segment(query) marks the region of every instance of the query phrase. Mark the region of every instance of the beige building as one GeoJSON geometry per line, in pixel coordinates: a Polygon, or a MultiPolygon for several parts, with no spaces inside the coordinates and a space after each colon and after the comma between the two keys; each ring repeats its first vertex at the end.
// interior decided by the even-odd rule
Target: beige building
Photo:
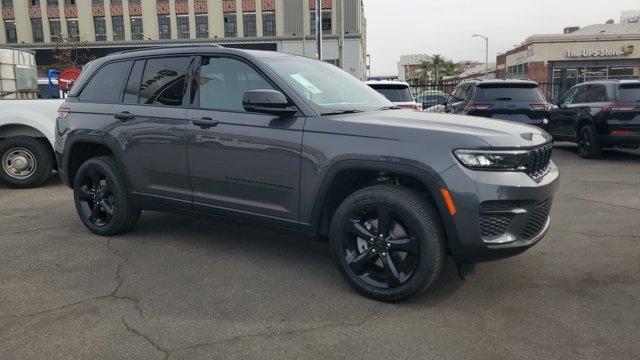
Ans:
{"type": "MultiPolygon", "coordinates": [[[[53,63],[53,51],[63,46],[69,39],[78,40],[91,56],[102,56],[111,52],[153,45],[188,44],[202,44],[213,43],[231,47],[279,51],[312,57],[316,54],[314,42],[315,1],[305,0],[0,0],[2,7],[0,15],[0,45],[35,50],[38,64],[42,68],[53,63]]],[[[325,60],[339,65],[340,26],[344,23],[344,60],[341,66],[355,76],[364,79],[366,71],[366,23],[362,0],[322,0],[322,26],[325,42],[323,49],[325,60]]]]}
{"type": "Polygon", "coordinates": [[[581,28],[574,27],[568,28],[561,34],[535,35],[529,37],[518,47],[498,56],[496,74],[497,78],[528,78],[544,85],[548,97],[552,99],[557,98],[574,85],[588,81],[604,79],[640,79],[640,24],[631,22],[619,23],[609,22],[605,24],[596,24],[581,28]]]}

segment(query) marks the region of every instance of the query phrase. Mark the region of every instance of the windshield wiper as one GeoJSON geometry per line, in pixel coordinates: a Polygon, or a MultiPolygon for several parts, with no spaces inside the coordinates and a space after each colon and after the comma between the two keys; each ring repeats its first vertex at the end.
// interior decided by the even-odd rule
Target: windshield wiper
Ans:
{"type": "Polygon", "coordinates": [[[359,113],[364,111],[362,110],[350,109],[348,110],[338,110],[330,112],[326,112],[319,114],[322,116],[339,115],[348,114],[359,113]]]}
{"type": "Polygon", "coordinates": [[[400,107],[393,105],[391,106],[386,106],[379,109],[380,110],[394,110],[401,109],[400,107]]]}

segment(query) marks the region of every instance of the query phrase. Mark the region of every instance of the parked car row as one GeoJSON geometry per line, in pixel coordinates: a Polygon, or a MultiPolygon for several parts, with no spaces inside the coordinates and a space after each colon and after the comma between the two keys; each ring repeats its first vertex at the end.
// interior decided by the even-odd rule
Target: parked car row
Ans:
{"type": "MultiPolygon", "coordinates": [[[[600,155],[603,148],[612,147],[635,149],[640,147],[640,81],[624,81],[610,80],[594,81],[576,85],[564,94],[562,98],[552,103],[548,102],[536,82],[525,80],[476,80],[461,83],[448,95],[440,91],[426,91],[416,96],[417,107],[425,111],[474,116],[516,122],[536,126],[545,130],[556,140],[574,142],[578,144],[578,154],[584,158],[594,158],[600,155]]],[[[368,84],[390,99],[397,99],[397,94],[392,94],[384,87],[395,87],[397,93],[401,89],[406,100],[413,100],[407,83],[372,82],[368,84]]]]}

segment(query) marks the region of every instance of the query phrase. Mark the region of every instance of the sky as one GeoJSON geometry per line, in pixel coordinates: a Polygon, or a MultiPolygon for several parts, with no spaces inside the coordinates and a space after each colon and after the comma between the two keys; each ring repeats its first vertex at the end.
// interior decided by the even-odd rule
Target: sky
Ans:
{"type": "Polygon", "coordinates": [[[570,26],[584,26],[606,22],[609,18],[619,22],[621,10],[640,10],[640,0],[439,0],[364,0],[365,14],[367,21],[367,49],[371,57],[371,75],[397,75],[397,62],[402,54],[439,54],[456,61],[473,60],[485,62],[485,44],[483,39],[470,37],[474,34],[482,34],[489,37],[489,62],[495,62],[496,54],[509,50],[529,36],[535,34],[561,33],[564,28],[570,26]]]}

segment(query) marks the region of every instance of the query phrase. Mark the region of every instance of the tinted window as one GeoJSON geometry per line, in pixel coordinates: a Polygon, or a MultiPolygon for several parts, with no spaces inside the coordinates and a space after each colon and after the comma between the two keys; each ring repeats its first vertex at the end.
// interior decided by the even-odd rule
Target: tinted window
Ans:
{"type": "Polygon", "coordinates": [[[101,102],[112,103],[118,101],[121,92],[124,79],[129,70],[131,63],[130,61],[125,61],[123,62],[118,62],[105,65],[94,75],[79,95],[79,100],[90,102],[101,102]]]}
{"type": "Polygon", "coordinates": [[[123,103],[128,104],[137,104],[140,86],[142,75],[144,69],[145,61],[143,60],[139,60],[135,62],[128,80],[127,86],[125,87],[124,94],[123,103]]]}
{"type": "Polygon", "coordinates": [[[393,102],[412,102],[413,100],[412,96],[408,87],[401,85],[369,85],[374,89],[383,95],[389,100],[393,102]]]}
{"type": "Polygon", "coordinates": [[[582,86],[578,87],[576,92],[571,103],[576,104],[586,103],[590,102],[589,94],[589,90],[587,86],[582,86]]]}
{"type": "Polygon", "coordinates": [[[566,105],[574,103],[574,100],[578,91],[581,88],[573,88],[566,94],[565,95],[561,102],[562,105],[566,105]]]}
{"type": "Polygon", "coordinates": [[[629,84],[627,85],[620,85],[619,91],[618,100],[622,102],[640,102],[640,84],[629,84]]]}
{"type": "Polygon", "coordinates": [[[601,85],[591,85],[587,86],[587,90],[585,96],[585,102],[589,103],[598,102],[605,102],[609,101],[607,94],[606,86],[601,85]]]}
{"type": "Polygon", "coordinates": [[[481,102],[504,101],[524,102],[537,103],[546,102],[538,87],[516,85],[508,86],[501,84],[499,85],[485,85],[477,87],[475,98],[475,100],[481,102]]]}
{"type": "Polygon", "coordinates": [[[227,58],[203,58],[198,78],[196,79],[197,93],[200,108],[236,111],[245,111],[242,102],[243,96],[246,91],[261,89],[274,89],[254,68],[243,62],[235,59],[227,58]]]}
{"type": "Polygon", "coordinates": [[[191,58],[182,57],[178,58],[169,58],[151,59],[147,60],[140,88],[139,104],[154,104],[170,106],[182,106],[184,93],[186,88],[187,70],[190,64],[191,58]]]}

